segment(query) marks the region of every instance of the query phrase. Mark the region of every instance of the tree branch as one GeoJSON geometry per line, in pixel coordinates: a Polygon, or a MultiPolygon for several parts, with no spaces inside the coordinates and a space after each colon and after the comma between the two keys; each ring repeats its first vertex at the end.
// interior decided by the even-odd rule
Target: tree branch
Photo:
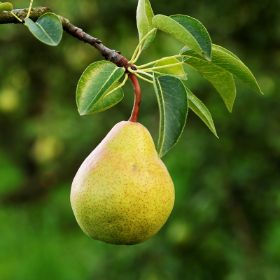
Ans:
{"type": "MultiPolygon", "coordinates": [[[[4,12],[0,12],[0,24],[8,24],[12,23],[16,24],[20,24],[22,22],[20,22],[13,16],[11,12],[5,11],[4,12]]],[[[31,10],[30,18],[33,20],[37,20],[40,16],[47,12],[51,12],[51,10],[49,8],[45,7],[36,7],[31,10]]],[[[23,19],[27,16],[28,10],[27,8],[23,9],[16,9],[12,10],[13,13],[17,15],[20,19],[25,20],[23,19]]]]}
{"type": "MultiPolygon", "coordinates": [[[[119,52],[111,49],[104,45],[101,40],[92,36],[85,32],[80,28],[74,25],[66,18],[62,16],[59,16],[61,20],[63,27],[64,31],[65,31],[72,36],[82,41],[91,45],[97,49],[106,60],[110,61],[120,67],[125,67],[126,71],[130,65],[128,59],[119,52]]],[[[13,16],[11,12],[5,11],[0,13],[0,24],[9,24],[13,23],[16,24],[20,24],[23,22],[20,22],[13,16]]],[[[42,15],[47,12],[51,12],[50,8],[44,7],[36,7],[31,10],[30,18],[35,21],[42,15]]],[[[12,12],[17,15],[20,19],[24,20],[28,12],[28,9],[14,9],[12,12]]]]}
{"type": "MultiPolygon", "coordinates": [[[[98,50],[105,59],[115,64],[119,67],[124,67],[129,74],[130,79],[132,82],[134,89],[134,105],[131,116],[129,120],[133,122],[137,122],[141,100],[141,89],[137,78],[133,73],[129,73],[128,69],[130,66],[133,70],[137,70],[136,69],[135,65],[130,64],[127,58],[122,55],[119,51],[113,50],[104,45],[101,40],[98,39],[85,32],[80,28],[74,25],[66,18],[62,16],[58,15],[61,20],[64,31],[81,41],[82,41],[91,45],[98,50]]],[[[26,8],[24,9],[15,9],[10,12],[8,11],[0,12],[0,24],[23,24],[25,19],[28,13],[28,9],[26,8]],[[13,13],[19,18],[24,21],[21,22],[15,18],[12,13],[13,13]]],[[[51,12],[50,8],[44,7],[37,7],[31,9],[30,17],[34,22],[41,16],[47,12],[51,12]]]]}

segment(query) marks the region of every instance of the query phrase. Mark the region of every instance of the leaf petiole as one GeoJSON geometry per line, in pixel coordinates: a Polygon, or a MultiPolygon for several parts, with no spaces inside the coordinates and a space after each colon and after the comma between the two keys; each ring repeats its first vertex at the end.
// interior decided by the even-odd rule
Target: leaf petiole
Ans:
{"type": "Polygon", "coordinates": [[[138,69],[142,69],[148,66],[153,65],[157,63],[162,62],[166,60],[168,60],[174,58],[182,58],[186,55],[182,55],[181,54],[177,55],[164,57],[160,59],[149,62],[150,63],[143,64],[139,66],[137,66],[138,69]]]}
{"type": "Polygon", "coordinates": [[[176,63],[170,64],[159,66],[157,66],[149,68],[143,69],[142,72],[154,72],[156,70],[168,68],[175,66],[182,65],[185,63],[183,62],[180,62],[176,63]]]}
{"type": "Polygon", "coordinates": [[[145,42],[145,41],[148,37],[148,36],[154,32],[155,32],[156,28],[154,28],[148,32],[141,40],[138,44],[132,56],[130,61],[128,61],[132,64],[134,64],[139,58],[141,54],[143,49],[142,48],[145,42]]]}
{"type": "Polygon", "coordinates": [[[30,2],[27,15],[26,15],[25,19],[29,18],[30,16],[31,11],[33,3],[34,0],[30,0],[30,2]]]}
{"type": "Polygon", "coordinates": [[[11,11],[10,13],[20,22],[22,23],[24,21],[18,17],[15,13],[11,11]]]}
{"type": "Polygon", "coordinates": [[[132,68],[130,67],[129,66],[128,71],[133,74],[134,74],[139,78],[147,82],[152,83],[154,82],[152,80],[153,80],[153,75],[150,74],[142,71],[130,69],[132,68]],[[147,78],[143,77],[143,75],[145,75],[152,79],[151,81],[147,78]]]}
{"type": "Polygon", "coordinates": [[[149,83],[153,84],[153,81],[146,78],[136,72],[132,74],[136,75],[138,78],[139,78],[149,83]]]}
{"type": "Polygon", "coordinates": [[[146,72],[145,71],[137,70],[136,73],[138,73],[142,75],[145,75],[152,79],[153,79],[153,75],[146,72]]]}

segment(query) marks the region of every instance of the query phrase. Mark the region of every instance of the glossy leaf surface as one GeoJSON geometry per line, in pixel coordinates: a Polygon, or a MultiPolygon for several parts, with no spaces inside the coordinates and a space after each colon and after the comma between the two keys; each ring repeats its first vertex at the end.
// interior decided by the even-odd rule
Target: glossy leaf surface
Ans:
{"type": "Polygon", "coordinates": [[[116,104],[122,99],[123,95],[122,90],[119,89],[115,90],[118,85],[119,81],[124,74],[126,69],[118,67],[114,64],[110,62],[106,61],[99,61],[93,63],[89,65],[83,73],[79,80],[77,87],[76,94],[76,100],[78,108],[80,115],[84,115],[106,110],[116,104]]]}
{"type": "Polygon", "coordinates": [[[63,32],[62,24],[60,19],[56,14],[52,13],[46,13],[43,15],[35,22],[29,18],[25,19],[24,24],[29,30],[38,40],[47,45],[52,46],[57,46],[60,42],[62,38],[63,32]]]}
{"type": "Polygon", "coordinates": [[[154,76],[154,85],[157,98],[159,106],[160,120],[159,134],[158,145],[158,152],[160,157],[164,156],[178,141],[184,129],[186,121],[188,110],[188,104],[186,88],[185,87],[181,80],[171,76],[154,76]]]}

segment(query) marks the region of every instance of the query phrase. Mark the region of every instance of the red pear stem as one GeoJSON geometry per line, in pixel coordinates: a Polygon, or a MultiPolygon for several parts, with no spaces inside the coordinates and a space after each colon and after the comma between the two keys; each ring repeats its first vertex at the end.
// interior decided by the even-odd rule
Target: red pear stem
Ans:
{"type": "Polygon", "coordinates": [[[129,121],[133,122],[137,122],[139,114],[140,107],[142,95],[141,92],[141,88],[137,78],[137,76],[131,73],[130,72],[129,77],[133,85],[134,89],[134,104],[133,109],[131,115],[129,119],[129,121]]]}

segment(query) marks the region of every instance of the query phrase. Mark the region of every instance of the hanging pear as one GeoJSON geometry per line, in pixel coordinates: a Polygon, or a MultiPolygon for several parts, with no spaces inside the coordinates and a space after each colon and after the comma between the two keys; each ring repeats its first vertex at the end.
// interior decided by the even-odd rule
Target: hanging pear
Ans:
{"type": "Polygon", "coordinates": [[[114,244],[135,244],[146,240],[156,234],[164,224],[171,213],[174,203],[174,186],[168,171],[158,155],[152,138],[148,130],[138,122],[123,121],[116,124],[103,140],[91,153],[81,165],[73,181],[71,191],[71,203],[77,222],[85,233],[94,239],[114,244]]]}

